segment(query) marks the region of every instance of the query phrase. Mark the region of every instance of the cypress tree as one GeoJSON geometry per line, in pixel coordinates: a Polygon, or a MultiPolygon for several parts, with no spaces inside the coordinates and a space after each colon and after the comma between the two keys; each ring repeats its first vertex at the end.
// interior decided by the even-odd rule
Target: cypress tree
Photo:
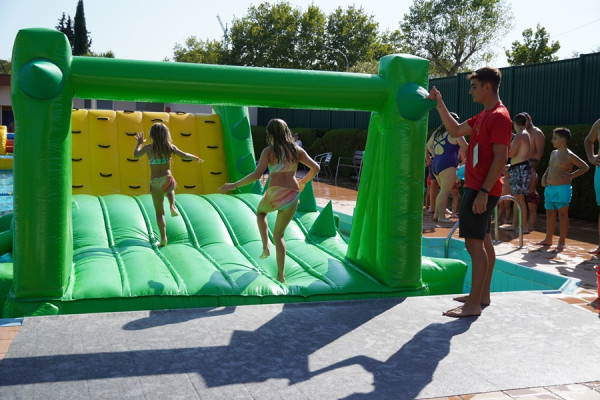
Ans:
{"type": "Polygon", "coordinates": [[[74,32],[73,51],[73,55],[77,56],[81,55],[85,55],[89,53],[92,41],[88,32],[86,26],[84,11],[83,0],[79,0],[77,6],[76,12],[74,20],[74,32]]]}
{"type": "Polygon", "coordinates": [[[56,27],[57,30],[65,34],[73,50],[74,33],[72,21],[70,15],[67,16],[63,11],[61,19],[59,19],[59,22],[56,27]]]}

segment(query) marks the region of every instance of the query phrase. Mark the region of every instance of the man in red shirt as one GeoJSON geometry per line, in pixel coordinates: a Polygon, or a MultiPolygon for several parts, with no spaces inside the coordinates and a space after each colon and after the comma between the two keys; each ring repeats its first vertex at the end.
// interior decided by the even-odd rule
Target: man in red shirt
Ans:
{"type": "Polygon", "coordinates": [[[465,238],[465,246],[472,259],[472,287],[469,295],[456,297],[456,301],[465,302],[462,306],[446,311],[444,315],[451,317],[461,317],[481,315],[482,307],[490,304],[490,286],[495,260],[495,254],[490,231],[492,213],[502,192],[502,172],[507,161],[512,129],[510,114],[499,98],[499,87],[501,80],[501,71],[491,67],[484,67],[466,76],[471,82],[469,91],[475,103],[481,103],[485,109],[477,115],[460,124],[453,119],[445,105],[439,91],[434,86],[427,98],[437,101],[436,107],[444,125],[452,137],[470,136],[465,169],[464,192],[459,210],[459,236],[465,238]]]}

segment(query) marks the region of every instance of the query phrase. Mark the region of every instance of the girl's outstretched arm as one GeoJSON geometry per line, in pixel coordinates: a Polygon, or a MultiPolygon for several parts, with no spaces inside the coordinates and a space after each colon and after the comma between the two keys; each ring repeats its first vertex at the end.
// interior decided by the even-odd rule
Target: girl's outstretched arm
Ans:
{"type": "Polygon", "coordinates": [[[221,186],[218,190],[219,193],[225,193],[238,188],[238,187],[247,185],[256,181],[261,177],[268,166],[268,157],[270,150],[267,146],[262,152],[257,166],[253,172],[249,174],[245,177],[233,183],[226,183],[221,186]]]}
{"type": "Polygon", "coordinates": [[[185,152],[181,150],[174,145],[172,145],[172,149],[173,153],[183,159],[184,158],[191,158],[203,164],[204,160],[193,154],[185,152]]]}

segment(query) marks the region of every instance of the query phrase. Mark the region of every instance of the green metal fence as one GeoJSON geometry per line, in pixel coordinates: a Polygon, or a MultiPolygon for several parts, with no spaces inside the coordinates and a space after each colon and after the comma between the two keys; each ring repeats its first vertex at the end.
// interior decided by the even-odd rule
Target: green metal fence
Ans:
{"type": "MultiPolygon", "coordinates": [[[[525,111],[531,115],[536,125],[562,125],[591,124],[600,117],[600,53],[592,53],[573,59],[515,67],[501,68],[503,77],[500,89],[500,97],[512,115],[525,111]]],[[[470,81],[465,77],[469,74],[463,73],[453,77],[433,79],[429,81],[430,87],[435,85],[441,92],[449,109],[458,113],[461,119],[476,115],[481,109],[481,105],[474,104],[468,92],[470,81]]],[[[441,123],[437,113],[431,111],[429,125],[433,128],[441,123]]]]}
{"type": "MultiPolygon", "coordinates": [[[[525,111],[531,115],[536,125],[562,125],[591,124],[600,117],[600,53],[582,55],[578,58],[523,66],[501,68],[503,78],[500,90],[500,96],[512,115],[525,111]]],[[[284,118],[293,127],[307,127],[328,129],[343,128],[367,128],[370,113],[359,111],[338,111],[261,108],[258,112],[258,125],[265,126],[270,118],[284,118]]],[[[430,87],[434,85],[440,90],[449,109],[458,113],[462,120],[475,115],[481,110],[481,105],[473,103],[468,91],[470,83],[466,78],[467,73],[462,73],[452,77],[432,79],[428,82],[430,87]]],[[[436,111],[429,113],[429,127],[433,128],[441,123],[436,111]]]]}

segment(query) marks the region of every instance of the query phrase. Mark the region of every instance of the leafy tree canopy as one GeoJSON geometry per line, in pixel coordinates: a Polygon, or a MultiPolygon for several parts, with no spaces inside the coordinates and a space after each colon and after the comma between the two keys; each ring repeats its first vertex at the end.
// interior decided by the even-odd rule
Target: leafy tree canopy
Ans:
{"type": "Polygon", "coordinates": [[[187,39],[185,45],[176,44],[174,48],[174,61],[216,63],[249,66],[340,71],[351,70],[356,64],[375,61],[381,56],[398,51],[400,40],[399,31],[380,34],[373,16],[367,15],[362,7],[349,6],[345,10],[340,7],[327,17],[316,4],[310,5],[305,11],[292,5],[285,0],[274,4],[264,3],[257,6],[250,6],[246,16],[234,20],[228,35],[229,48],[216,41],[203,41],[193,37],[187,39]]]}
{"type": "Polygon", "coordinates": [[[0,60],[0,73],[3,74],[10,74],[11,72],[11,62],[6,60],[0,60]]]}
{"type": "Polygon", "coordinates": [[[550,43],[549,35],[545,28],[537,24],[535,35],[531,29],[527,29],[523,31],[523,43],[518,41],[514,41],[511,46],[512,50],[506,50],[507,60],[511,66],[523,65],[553,61],[558,60],[558,58],[555,54],[560,48],[560,43],[557,41],[550,43]]]}
{"type": "Polygon", "coordinates": [[[493,57],[492,46],[507,33],[511,26],[512,12],[509,4],[504,0],[415,0],[400,24],[405,45],[408,52],[430,60],[430,73],[434,76],[451,76],[482,62],[487,62],[493,57]]]}

